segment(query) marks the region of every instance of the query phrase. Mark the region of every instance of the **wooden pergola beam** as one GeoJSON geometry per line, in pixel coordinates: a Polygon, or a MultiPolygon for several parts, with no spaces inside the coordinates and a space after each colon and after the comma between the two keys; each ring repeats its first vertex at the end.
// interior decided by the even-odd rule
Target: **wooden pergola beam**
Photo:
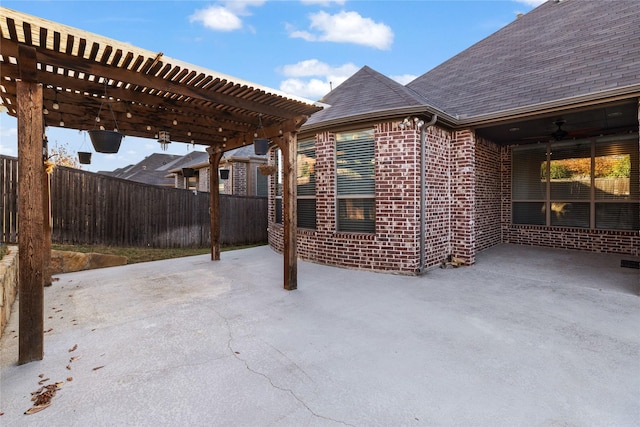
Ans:
{"type": "Polygon", "coordinates": [[[21,46],[20,53],[22,81],[17,82],[17,96],[19,101],[17,107],[18,141],[18,215],[20,223],[19,239],[19,290],[19,352],[18,363],[22,364],[43,359],[44,337],[44,277],[48,267],[45,256],[46,248],[51,246],[50,233],[46,233],[44,201],[48,202],[48,195],[44,195],[43,128],[42,85],[32,80],[35,75],[35,49],[21,46]]]}
{"type": "Polygon", "coordinates": [[[218,169],[223,153],[220,149],[214,147],[210,147],[206,150],[209,155],[210,171],[209,175],[210,181],[210,208],[211,260],[213,261],[220,260],[220,209],[219,205],[220,201],[219,190],[219,180],[218,169]]]}
{"type": "Polygon", "coordinates": [[[282,152],[283,156],[283,239],[284,277],[284,289],[289,290],[293,290],[297,289],[297,160],[297,132],[293,131],[285,132],[282,139],[278,138],[277,143],[282,152]]]}
{"type": "MultiPolygon", "coordinates": [[[[84,61],[82,70],[74,69],[75,72],[80,71],[87,75],[101,76],[112,80],[124,82],[144,88],[151,88],[155,90],[183,96],[190,98],[208,101],[216,104],[229,106],[270,116],[285,117],[293,117],[296,113],[280,107],[211,90],[208,88],[217,85],[223,85],[227,82],[221,80],[213,81],[202,87],[193,86],[182,84],[185,80],[189,81],[189,78],[178,80],[167,80],[150,73],[133,72],[125,68],[118,68],[98,62],[84,61]]],[[[38,59],[44,66],[48,65],[65,69],[70,69],[68,65],[68,54],[38,47],[38,59]]],[[[2,47],[10,56],[11,52],[10,46],[2,47]]],[[[2,43],[10,43],[4,39],[2,43]]]]}

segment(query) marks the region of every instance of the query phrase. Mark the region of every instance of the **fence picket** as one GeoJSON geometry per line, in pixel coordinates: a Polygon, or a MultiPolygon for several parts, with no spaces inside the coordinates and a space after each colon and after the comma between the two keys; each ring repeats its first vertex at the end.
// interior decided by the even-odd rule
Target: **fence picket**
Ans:
{"type": "MultiPolygon", "coordinates": [[[[54,243],[67,244],[99,244],[115,246],[146,246],[162,248],[177,247],[205,247],[210,245],[209,193],[148,185],[76,169],[59,166],[54,169],[51,178],[52,239],[54,243]]],[[[267,242],[267,199],[263,197],[252,197],[220,195],[221,245],[237,245],[267,242]]],[[[17,214],[17,158],[0,155],[0,242],[17,244],[18,223],[17,214]]]]}

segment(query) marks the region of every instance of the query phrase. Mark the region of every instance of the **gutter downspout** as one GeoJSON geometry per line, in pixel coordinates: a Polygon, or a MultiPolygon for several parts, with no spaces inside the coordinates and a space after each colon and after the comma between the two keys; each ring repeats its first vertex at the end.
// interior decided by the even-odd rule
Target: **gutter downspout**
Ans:
{"type": "Polygon", "coordinates": [[[426,240],[425,232],[426,226],[426,217],[425,212],[426,202],[425,198],[426,194],[425,186],[426,180],[426,131],[438,121],[438,114],[434,114],[429,122],[423,124],[420,130],[420,204],[419,202],[420,210],[420,262],[417,270],[417,274],[420,275],[425,271],[425,262],[426,240]]]}

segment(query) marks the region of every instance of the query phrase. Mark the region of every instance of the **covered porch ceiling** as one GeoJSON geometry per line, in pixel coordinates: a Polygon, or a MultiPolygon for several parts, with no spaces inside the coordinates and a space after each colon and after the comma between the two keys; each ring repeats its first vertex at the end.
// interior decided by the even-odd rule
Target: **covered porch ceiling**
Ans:
{"type": "Polygon", "coordinates": [[[638,133],[638,97],[629,96],[625,98],[597,104],[571,108],[564,106],[555,110],[535,115],[529,114],[503,121],[479,125],[475,128],[478,135],[501,145],[534,143],[555,140],[554,134],[558,129],[558,123],[562,131],[567,132],[561,139],[565,140],[589,138],[597,136],[633,132],[638,133]]]}
{"type": "Polygon", "coordinates": [[[296,129],[312,114],[323,107],[319,104],[209,70],[166,57],[160,52],[152,52],[94,34],[5,8],[0,7],[0,65],[1,69],[0,98],[10,116],[17,116],[16,83],[29,68],[34,69],[30,79],[43,84],[43,103],[45,125],[81,130],[97,129],[101,125],[110,130],[117,128],[123,135],[154,139],[159,130],[169,131],[171,141],[216,146],[224,151],[251,143],[256,132],[263,138],[272,138],[296,129]],[[34,54],[27,58],[18,51],[26,47],[34,54]],[[95,121],[99,113],[100,123],[95,121]]]}

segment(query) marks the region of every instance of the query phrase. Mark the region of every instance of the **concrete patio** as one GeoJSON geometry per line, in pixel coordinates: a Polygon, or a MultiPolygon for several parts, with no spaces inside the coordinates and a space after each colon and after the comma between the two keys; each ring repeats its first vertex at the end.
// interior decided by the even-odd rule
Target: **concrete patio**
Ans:
{"type": "Polygon", "coordinates": [[[17,366],[17,303],[0,345],[0,425],[10,426],[458,426],[640,426],[640,270],[619,267],[625,257],[500,244],[480,254],[474,267],[430,270],[420,278],[348,270],[299,262],[299,290],[291,292],[282,290],[282,257],[266,246],[224,253],[220,262],[211,262],[208,255],[59,275],[53,286],[45,289],[45,360],[17,366]],[[49,407],[33,415],[24,415],[39,384],[63,382],[49,407]]]}

